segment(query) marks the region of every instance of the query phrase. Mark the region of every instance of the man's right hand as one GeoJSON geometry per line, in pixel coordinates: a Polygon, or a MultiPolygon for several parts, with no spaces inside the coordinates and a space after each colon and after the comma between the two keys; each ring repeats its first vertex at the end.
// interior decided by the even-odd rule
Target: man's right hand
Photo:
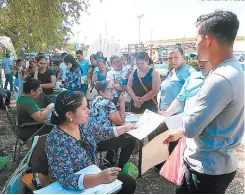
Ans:
{"type": "Polygon", "coordinates": [[[181,129],[177,130],[169,130],[169,134],[167,138],[168,139],[166,139],[162,142],[165,144],[169,144],[170,142],[174,142],[178,140],[183,134],[183,130],[181,129]]]}

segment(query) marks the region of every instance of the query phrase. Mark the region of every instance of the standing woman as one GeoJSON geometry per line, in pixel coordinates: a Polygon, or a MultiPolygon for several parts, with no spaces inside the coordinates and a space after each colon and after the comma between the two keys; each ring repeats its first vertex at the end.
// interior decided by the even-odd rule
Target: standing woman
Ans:
{"type": "Polygon", "coordinates": [[[93,74],[92,81],[93,83],[97,81],[101,81],[106,80],[107,72],[106,61],[105,63],[104,59],[98,59],[97,62],[98,68],[99,70],[95,73],[93,74]]]}
{"type": "Polygon", "coordinates": [[[149,66],[150,60],[149,55],[145,52],[141,52],[137,55],[136,60],[136,62],[138,69],[133,72],[129,77],[127,87],[128,92],[131,97],[133,101],[133,103],[131,106],[131,112],[139,114],[143,113],[146,109],[156,112],[158,108],[157,101],[157,95],[160,89],[161,80],[160,79],[160,74],[152,68],[149,66]]]}
{"type": "Polygon", "coordinates": [[[47,64],[47,59],[45,58],[46,57],[41,55],[36,57],[37,67],[38,67],[36,70],[34,74],[34,79],[40,80],[41,83],[40,87],[41,85],[42,90],[45,95],[49,95],[53,94],[53,90],[55,87],[56,81],[56,77],[54,73],[51,69],[48,69],[47,64]]]}
{"type": "Polygon", "coordinates": [[[42,55],[38,55],[35,60],[37,65],[33,74],[31,74],[31,78],[33,78],[37,80],[40,80],[41,84],[40,86],[42,89],[42,93],[37,100],[37,102],[40,108],[42,108],[46,107],[49,103],[54,102],[55,102],[54,89],[56,85],[56,77],[53,71],[47,67],[47,59],[42,55]]]}
{"type": "Polygon", "coordinates": [[[123,86],[122,85],[122,63],[121,59],[117,56],[113,55],[115,56],[111,56],[110,60],[112,67],[113,68],[109,71],[108,71],[106,79],[108,81],[113,85],[114,91],[114,99],[113,101],[115,105],[117,105],[119,98],[119,97],[124,90],[123,86]]]}
{"type": "Polygon", "coordinates": [[[97,70],[98,72],[97,63],[97,59],[96,61],[97,57],[96,54],[92,54],[90,57],[90,66],[88,70],[88,80],[91,81],[92,80],[93,72],[94,74],[97,70]]]}
{"type": "MultiPolygon", "coordinates": [[[[75,59],[72,55],[69,54],[64,57],[64,62],[66,65],[67,66],[66,79],[64,86],[67,89],[73,91],[81,91],[81,76],[82,72],[81,68],[75,59]]],[[[63,85],[62,86],[63,88],[63,85]]]]}
{"type": "Polygon", "coordinates": [[[194,68],[191,66],[187,64],[185,64],[184,55],[183,51],[181,47],[178,47],[174,50],[169,52],[168,56],[169,66],[170,64],[170,69],[168,73],[167,78],[162,82],[161,87],[161,93],[160,110],[162,111],[166,111],[169,107],[170,105],[180,92],[184,84],[187,79],[191,74],[191,73],[196,72],[194,68]]]}

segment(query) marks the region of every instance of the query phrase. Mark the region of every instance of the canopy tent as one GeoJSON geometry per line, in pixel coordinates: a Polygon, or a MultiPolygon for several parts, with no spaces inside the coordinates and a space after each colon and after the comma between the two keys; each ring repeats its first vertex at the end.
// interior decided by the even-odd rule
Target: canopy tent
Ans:
{"type": "Polygon", "coordinates": [[[95,41],[89,46],[88,53],[87,52],[88,56],[95,54],[99,51],[101,51],[103,53],[104,57],[111,57],[113,55],[120,55],[120,45],[118,41],[114,38],[104,37],[106,38],[102,38],[98,39],[95,41]]]}
{"type": "Polygon", "coordinates": [[[5,36],[0,36],[0,48],[1,48],[5,49],[4,48],[10,51],[10,56],[13,58],[17,58],[13,44],[10,38],[5,36]]]}

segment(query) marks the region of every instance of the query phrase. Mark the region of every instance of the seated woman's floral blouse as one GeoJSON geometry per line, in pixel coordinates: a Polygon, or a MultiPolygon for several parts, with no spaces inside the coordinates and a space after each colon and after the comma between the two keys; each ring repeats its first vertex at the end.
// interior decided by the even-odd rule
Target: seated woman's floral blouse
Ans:
{"type": "Polygon", "coordinates": [[[51,176],[59,181],[65,188],[75,190],[84,190],[83,181],[85,175],[75,174],[75,173],[88,166],[96,163],[96,147],[98,142],[115,137],[115,131],[111,128],[104,128],[91,123],[84,125],[80,126],[81,136],[81,140],[77,140],[65,132],[57,126],[55,126],[51,133],[48,135],[46,143],[46,151],[48,162],[49,168],[49,172],[51,176]]]}
{"type": "Polygon", "coordinates": [[[97,125],[102,126],[105,128],[108,127],[112,127],[116,125],[108,118],[109,115],[117,111],[115,104],[110,100],[105,98],[105,97],[99,95],[94,98],[95,99],[91,102],[90,109],[90,121],[97,124],[97,125]]]}

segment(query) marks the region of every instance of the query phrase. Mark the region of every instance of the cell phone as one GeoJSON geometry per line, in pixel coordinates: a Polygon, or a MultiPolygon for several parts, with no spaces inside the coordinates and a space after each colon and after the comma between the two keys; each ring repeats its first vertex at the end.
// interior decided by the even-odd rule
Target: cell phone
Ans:
{"type": "Polygon", "coordinates": [[[36,189],[41,189],[42,188],[42,184],[40,179],[38,175],[38,173],[33,173],[33,178],[32,182],[34,185],[36,189]]]}

